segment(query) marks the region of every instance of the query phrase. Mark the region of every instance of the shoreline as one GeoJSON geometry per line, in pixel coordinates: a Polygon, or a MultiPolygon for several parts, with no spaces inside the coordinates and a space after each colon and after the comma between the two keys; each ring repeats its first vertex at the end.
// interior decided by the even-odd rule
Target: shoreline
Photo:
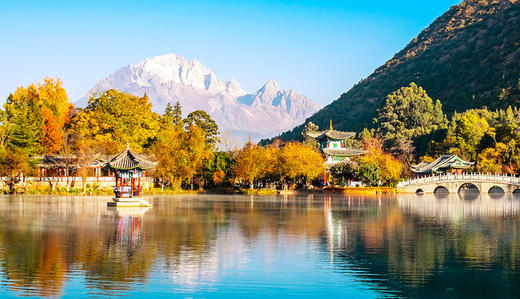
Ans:
{"type": "MultiPolygon", "coordinates": [[[[162,191],[158,188],[151,190],[145,191],[145,196],[164,195],[196,195],[201,194],[214,195],[288,195],[311,194],[347,194],[351,195],[384,194],[398,194],[397,189],[390,187],[327,187],[321,188],[302,190],[286,190],[264,189],[242,189],[236,190],[224,188],[215,188],[207,190],[188,190],[180,189],[176,190],[168,189],[162,191]]],[[[61,190],[48,192],[36,189],[32,189],[24,192],[13,193],[3,192],[4,195],[42,195],[73,196],[95,197],[104,196],[113,196],[113,189],[100,189],[93,191],[84,192],[78,189],[73,189],[69,191],[61,190]]]]}

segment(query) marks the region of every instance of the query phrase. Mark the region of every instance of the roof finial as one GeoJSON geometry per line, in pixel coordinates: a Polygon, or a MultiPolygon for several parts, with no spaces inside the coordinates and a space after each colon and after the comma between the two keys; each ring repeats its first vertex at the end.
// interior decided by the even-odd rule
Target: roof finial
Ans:
{"type": "Polygon", "coordinates": [[[330,130],[332,131],[333,130],[332,121],[331,119],[330,121],[330,130]]]}
{"type": "Polygon", "coordinates": [[[126,149],[129,150],[129,142],[127,141],[126,145],[126,149]]]}

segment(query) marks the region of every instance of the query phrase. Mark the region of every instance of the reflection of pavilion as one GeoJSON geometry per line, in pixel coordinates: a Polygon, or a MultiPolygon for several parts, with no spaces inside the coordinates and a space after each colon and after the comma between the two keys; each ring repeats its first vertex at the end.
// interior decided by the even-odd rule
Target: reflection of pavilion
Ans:
{"type": "Polygon", "coordinates": [[[113,212],[115,228],[114,233],[114,240],[116,245],[122,246],[128,248],[129,250],[133,250],[144,244],[145,239],[143,229],[143,221],[144,215],[149,208],[134,208],[116,209],[109,209],[113,212]]]}

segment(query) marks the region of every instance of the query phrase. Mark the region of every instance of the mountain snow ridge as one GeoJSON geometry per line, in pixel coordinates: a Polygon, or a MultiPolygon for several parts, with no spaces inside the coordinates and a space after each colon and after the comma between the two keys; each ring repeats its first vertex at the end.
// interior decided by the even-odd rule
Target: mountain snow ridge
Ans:
{"type": "Polygon", "coordinates": [[[269,80],[258,90],[254,92],[245,92],[234,78],[229,81],[221,81],[212,71],[197,60],[190,61],[183,57],[174,53],[146,59],[135,65],[130,65],[121,68],[106,78],[99,81],[87,94],[90,95],[110,89],[115,89],[136,95],[141,96],[146,92],[156,112],[162,113],[168,102],[174,104],[177,100],[181,103],[184,114],[199,109],[207,111],[217,123],[221,131],[231,131],[239,139],[245,140],[249,137],[256,139],[273,136],[302,123],[320,108],[318,104],[293,89],[283,90],[275,80],[269,80]]]}

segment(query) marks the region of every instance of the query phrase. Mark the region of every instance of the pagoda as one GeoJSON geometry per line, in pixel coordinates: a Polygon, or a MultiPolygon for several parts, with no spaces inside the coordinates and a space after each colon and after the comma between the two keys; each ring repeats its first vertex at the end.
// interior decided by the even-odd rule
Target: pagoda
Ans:
{"type": "Polygon", "coordinates": [[[456,155],[443,155],[431,162],[422,162],[418,164],[411,167],[411,170],[418,175],[441,174],[462,174],[463,170],[468,168],[474,165],[474,162],[471,162],[464,160],[456,155]]]}
{"type": "Polygon", "coordinates": [[[146,206],[152,206],[142,196],[141,177],[147,169],[148,170],[156,166],[156,163],[149,161],[145,157],[130,150],[128,143],[126,149],[108,161],[107,166],[115,175],[116,186],[114,188],[115,195],[112,202],[109,202],[108,205],[113,206],[123,206],[127,207],[146,206]]]}
{"type": "Polygon", "coordinates": [[[334,164],[349,161],[351,157],[362,155],[366,152],[362,150],[345,146],[345,141],[355,136],[355,133],[351,132],[346,132],[334,130],[332,126],[332,121],[330,121],[330,126],[329,130],[308,132],[306,133],[309,137],[313,138],[318,142],[320,149],[325,156],[325,163],[328,168],[334,164]]]}
{"type": "Polygon", "coordinates": [[[333,165],[344,162],[349,162],[351,157],[359,156],[365,154],[365,151],[358,149],[346,146],[345,141],[355,136],[355,133],[334,130],[332,126],[332,122],[331,120],[329,130],[321,131],[316,131],[306,132],[306,135],[316,140],[322,153],[325,157],[325,161],[324,163],[325,169],[323,177],[323,181],[326,186],[331,181],[329,170],[333,165]]]}

